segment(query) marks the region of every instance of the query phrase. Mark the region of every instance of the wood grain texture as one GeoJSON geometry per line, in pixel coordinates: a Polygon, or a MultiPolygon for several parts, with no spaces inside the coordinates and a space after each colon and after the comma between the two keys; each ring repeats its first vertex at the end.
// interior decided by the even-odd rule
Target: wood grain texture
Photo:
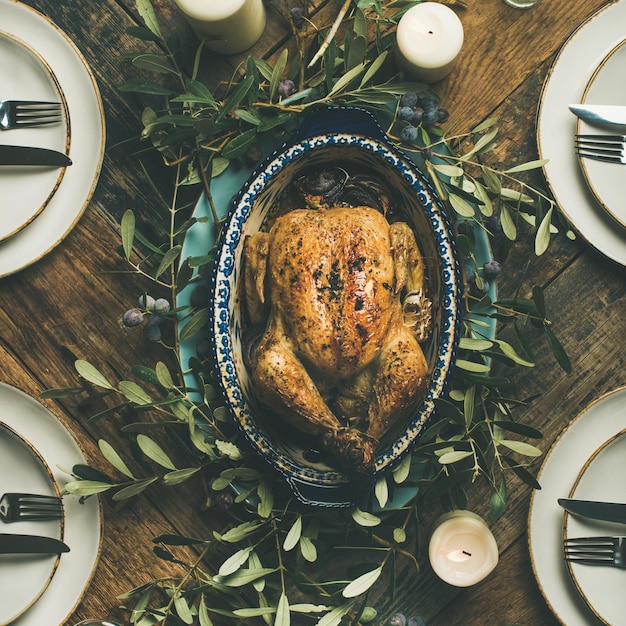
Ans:
{"type": "MultiPolygon", "coordinates": [[[[148,183],[139,164],[139,157],[167,199],[171,173],[152,152],[140,152],[141,108],[148,103],[117,88],[134,73],[124,55],[140,45],[126,33],[126,28],[140,22],[133,0],[104,0],[88,3],[72,0],[26,0],[27,4],[48,16],[75,41],[94,73],[104,101],[107,127],[107,151],[101,178],[86,213],[66,240],[37,264],[2,280],[0,307],[0,379],[36,397],[45,389],[79,384],[72,362],[79,357],[100,365],[108,375],[127,370],[128,364],[141,363],[152,366],[164,353],[143,340],[140,333],[120,326],[121,314],[135,303],[145,286],[138,278],[118,273],[125,266],[116,253],[120,242],[118,222],[126,209],[133,208],[145,225],[160,219],[165,205],[148,183]]],[[[514,397],[539,396],[517,415],[544,433],[540,446],[546,451],[570,420],[592,400],[625,383],[623,339],[626,334],[626,278],[624,268],[612,264],[579,240],[571,241],[561,233],[542,257],[535,257],[531,237],[523,237],[511,247],[494,243],[494,253],[505,269],[499,281],[500,293],[529,293],[533,283],[544,287],[549,317],[573,364],[571,375],[560,370],[538,331],[529,335],[537,360],[536,367],[516,373],[514,397]]],[[[604,0],[577,2],[542,0],[529,12],[509,8],[500,0],[484,0],[461,5],[449,2],[462,19],[466,41],[452,75],[434,87],[462,133],[492,115],[500,116],[500,138],[491,158],[496,166],[536,159],[535,118],[542,86],[555,55],[574,27],[604,4],[604,0]]],[[[396,596],[389,595],[390,581],[377,587],[370,600],[378,610],[380,626],[396,611],[424,616],[430,626],[551,626],[558,624],[540,593],[531,568],[526,535],[530,487],[512,479],[505,515],[492,527],[502,553],[495,573],[478,586],[462,590],[448,586],[433,574],[425,556],[429,527],[442,511],[437,508],[422,512],[424,530],[421,545],[408,548],[420,553],[420,573],[407,562],[399,562],[396,596]]],[[[119,511],[104,498],[105,530],[102,554],[93,582],[69,623],[97,615],[128,624],[128,615],[118,610],[118,595],[154,577],[168,574],[169,568],[152,553],[152,538],[168,532],[208,536],[217,523],[203,508],[206,486],[193,480],[181,490],[152,492],[119,511]]],[[[72,398],[46,403],[78,439],[90,463],[102,470],[108,469],[96,446],[101,437],[119,446],[126,445],[118,430],[130,417],[125,413],[101,420],[89,421],[90,412],[72,398]]],[[[263,38],[248,53],[275,59],[285,45],[294,50],[284,21],[268,4],[268,24],[263,38]]],[[[225,57],[206,54],[201,74],[212,86],[230,78],[247,54],[225,57]]],[[[154,1],[164,31],[194,42],[192,32],[172,0],[154,1]]],[[[317,26],[328,28],[341,4],[333,1],[302,2],[317,26]]],[[[470,508],[485,516],[489,487],[478,483],[471,493],[470,508]]],[[[545,186],[540,171],[530,177],[534,185],[545,186]]],[[[188,200],[192,207],[198,190],[190,190],[188,200]]]]}

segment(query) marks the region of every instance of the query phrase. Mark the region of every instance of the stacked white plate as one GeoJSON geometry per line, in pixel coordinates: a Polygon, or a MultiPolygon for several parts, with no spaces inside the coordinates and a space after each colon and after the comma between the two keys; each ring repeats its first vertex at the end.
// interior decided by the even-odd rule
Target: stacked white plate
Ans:
{"type": "Polygon", "coordinates": [[[528,538],[533,569],[542,593],[557,618],[568,626],[592,626],[596,624],[623,624],[626,607],[626,597],[623,592],[626,581],[626,570],[577,564],[566,564],[563,557],[563,539],[567,537],[582,537],[626,534],[626,526],[580,518],[566,514],[558,504],[558,498],[575,498],[601,501],[626,502],[626,396],[626,388],[621,388],[604,396],[586,408],[570,422],[548,452],[538,476],[542,489],[533,493],[530,510],[528,538]]]}
{"type": "Polygon", "coordinates": [[[100,96],[95,80],[82,55],[65,34],[41,14],[26,6],[10,0],[0,0],[0,52],[5,66],[12,70],[0,73],[0,99],[56,101],[62,104],[62,123],[32,128],[23,128],[0,131],[0,143],[7,145],[24,145],[54,149],[70,156],[73,164],[66,168],[0,166],[0,277],[13,273],[35,262],[61,242],[82,215],[95,189],[103,158],[105,142],[104,118],[100,96]]]}
{"type": "MultiPolygon", "coordinates": [[[[0,532],[48,536],[62,539],[71,550],[59,556],[15,555],[0,555],[0,625],[31,626],[62,624],[76,608],[93,575],[100,552],[102,523],[100,505],[96,496],[83,501],[74,496],[63,496],[64,518],[56,521],[24,521],[8,523],[0,522],[0,532]]],[[[0,383],[0,495],[7,492],[26,492],[57,495],[62,493],[64,484],[73,479],[69,472],[75,464],[85,464],[85,458],[72,436],[56,417],[41,404],[16,388],[0,383]]]]}
{"type": "Polygon", "coordinates": [[[626,202],[623,193],[626,182],[623,164],[594,163],[586,158],[582,164],[575,152],[574,145],[576,132],[602,133],[606,131],[583,124],[567,109],[570,104],[585,103],[626,105],[626,84],[623,79],[623,63],[626,53],[624,26],[626,22],[626,0],[619,0],[604,6],[575,30],[560,50],[543,89],[537,120],[537,139],[540,158],[549,160],[543,169],[554,198],[579,235],[604,255],[622,265],[626,265],[626,202]]]}

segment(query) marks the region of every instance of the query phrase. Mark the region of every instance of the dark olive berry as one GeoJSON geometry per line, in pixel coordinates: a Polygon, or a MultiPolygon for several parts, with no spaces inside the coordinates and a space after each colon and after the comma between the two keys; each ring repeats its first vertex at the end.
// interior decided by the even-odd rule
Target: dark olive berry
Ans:
{"type": "Polygon", "coordinates": [[[422,123],[426,126],[431,126],[435,125],[438,121],[438,114],[437,109],[424,109],[422,119],[422,123]]]}
{"type": "Polygon", "coordinates": [[[407,620],[405,615],[399,612],[397,612],[391,616],[388,622],[388,626],[407,626],[407,620]]]}
{"type": "Polygon", "coordinates": [[[155,301],[153,297],[148,294],[144,293],[139,297],[138,302],[139,307],[144,310],[152,311],[155,301]]]}
{"type": "Polygon", "coordinates": [[[417,125],[421,122],[424,114],[424,110],[422,108],[418,107],[414,107],[412,110],[413,114],[410,120],[409,120],[412,124],[417,125]]]}
{"type": "Polygon", "coordinates": [[[170,310],[170,304],[168,300],[164,298],[158,298],[155,302],[152,310],[154,314],[159,315],[166,315],[170,310]]]}
{"type": "Polygon", "coordinates": [[[134,327],[140,325],[143,321],[143,312],[137,308],[127,310],[122,317],[122,322],[124,326],[129,327],[134,327]]]}
{"type": "Polygon", "coordinates": [[[299,7],[294,7],[290,9],[290,14],[294,25],[298,28],[302,25],[303,21],[303,10],[299,7]]]}
{"type": "Polygon", "coordinates": [[[443,107],[438,107],[437,111],[438,117],[438,121],[439,123],[443,123],[447,122],[450,116],[448,110],[443,107]]]}
{"type": "Polygon", "coordinates": [[[409,92],[402,95],[399,101],[400,106],[404,106],[413,107],[417,104],[418,100],[418,95],[414,92],[409,92]]]}
{"type": "Polygon", "coordinates": [[[160,341],[161,337],[161,329],[159,325],[155,323],[147,323],[143,328],[143,335],[146,340],[152,342],[156,342],[160,341]]]}
{"type": "Polygon", "coordinates": [[[407,106],[403,106],[398,109],[397,117],[402,120],[406,120],[409,121],[413,116],[414,115],[414,111],[412,107],[407,106]]]}
{"type": "Polygon", "coordinates": [[[286,98],[292,95],[296,92],[296,86],[293,80],[287,79],[283,79],[279,84],[277,90],[278,94],[283,98],[286,98]]]}
{"type": "Polygon", "coordinates": [[[234,502],[233,496],[229,492],[223,491],[218,494],[215,499],[216,503],[218,507],[224,509],[222,510],[227,510],[231,508],[234,502]]]}
{"type": "Polygon", "coordinates": [[[403,128],[400,134],[402,141],[407,142],[412,142],[416,140],[418,135],[417,129],[410,125],[403,128]]]}
{"type": "Polygon", "coordinates": [[[485,279],[489,280],[493,280],[499,275],[501,271],[501,267],[498,261],[492,260],[485,263],[483,267],[483,275],[485,279]]]}
{"type": "Polygon", "coordinates": [[[421,108],[426,112],[431,111],[436,111],[439,105],[435,99],[430,97],[425,97],[421,99],[420,104],[421,108]]]}

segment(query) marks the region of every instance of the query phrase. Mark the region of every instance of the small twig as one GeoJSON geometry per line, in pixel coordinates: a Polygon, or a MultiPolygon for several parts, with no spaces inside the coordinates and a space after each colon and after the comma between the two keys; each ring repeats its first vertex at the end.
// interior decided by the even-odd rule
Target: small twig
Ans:
{"type": "Polygon", "coordinates": [[[352,0],[345,0],[344,4],[341,9],[334,23],[320,48],[308,64],[307,68],[311,68],[322,56],[332,41],[349,7],[352,0]]]}

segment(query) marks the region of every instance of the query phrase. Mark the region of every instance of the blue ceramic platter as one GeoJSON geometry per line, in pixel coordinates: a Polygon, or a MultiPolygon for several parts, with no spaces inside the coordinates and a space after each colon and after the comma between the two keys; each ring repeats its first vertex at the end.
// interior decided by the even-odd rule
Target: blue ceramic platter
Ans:
{"type": "MultiPolygon", "coordinates": [[[[283,477],[296,497],[305,504],[328,507],[352,506],[362,498],[377,478],[397,464],[416,443],[433,411],[434,400],[444,392],[446,381],[454,360],[462,310],[459,267],[452,231],[445,210],[428,182],[417,167],[389,141],[372,115],[359,109],[334,108],[315,111],[307,117],[300,128],[285,145],[269,155],[256,170],[230,168],[212,182],[213,201],[225,223],[217,246],[218,254],[215,272],[206,288],[210,314],[209,324],[204,337],[212,341],[214,363],[221,390],[235,420],[253,449],[283,477]],[[303,172],[319,164],[329,165],[334,163],[378,173],[398,193],[404,208],[403,217],[414,230],[423,255],[427,259],[429,295],[434,304],[434,332],[423,348],[429,363],[431,382],[426,396],[412,412],[409,419],[379,447],[373,475],[357,482],[335,468],[310,458],[305,449],[258,419],[260,411],[243,361],[241,339],[244,322],[238,299],[238,280],[241,274],[242,244],[246,236],[265,228],[285,186],[303,172]]],[[[182,258],[205,255],[214,243],[212,223],[197,222],[189,231],[185,240],[182,258]]],[[[183,366],[196,354],[197,342],[203,339],[202,334],[182,342],[180,355],[183,366]]],[[[474,253],[479,263],[491,259],[487,239],[480,231],[474,253]]],[[[207,200],[202,196],[193,215],[197,217],[210,216],[207,200]]],[[[394,501],[394,507],[411,498],[415,490],[401,489],[394,501]]],[[[189,286],[179,294],[178,305],[183,306],[190,300],[189,286]]],[[[189,379],[188,384],[192,388],[196,381],[189,379]]]]}

